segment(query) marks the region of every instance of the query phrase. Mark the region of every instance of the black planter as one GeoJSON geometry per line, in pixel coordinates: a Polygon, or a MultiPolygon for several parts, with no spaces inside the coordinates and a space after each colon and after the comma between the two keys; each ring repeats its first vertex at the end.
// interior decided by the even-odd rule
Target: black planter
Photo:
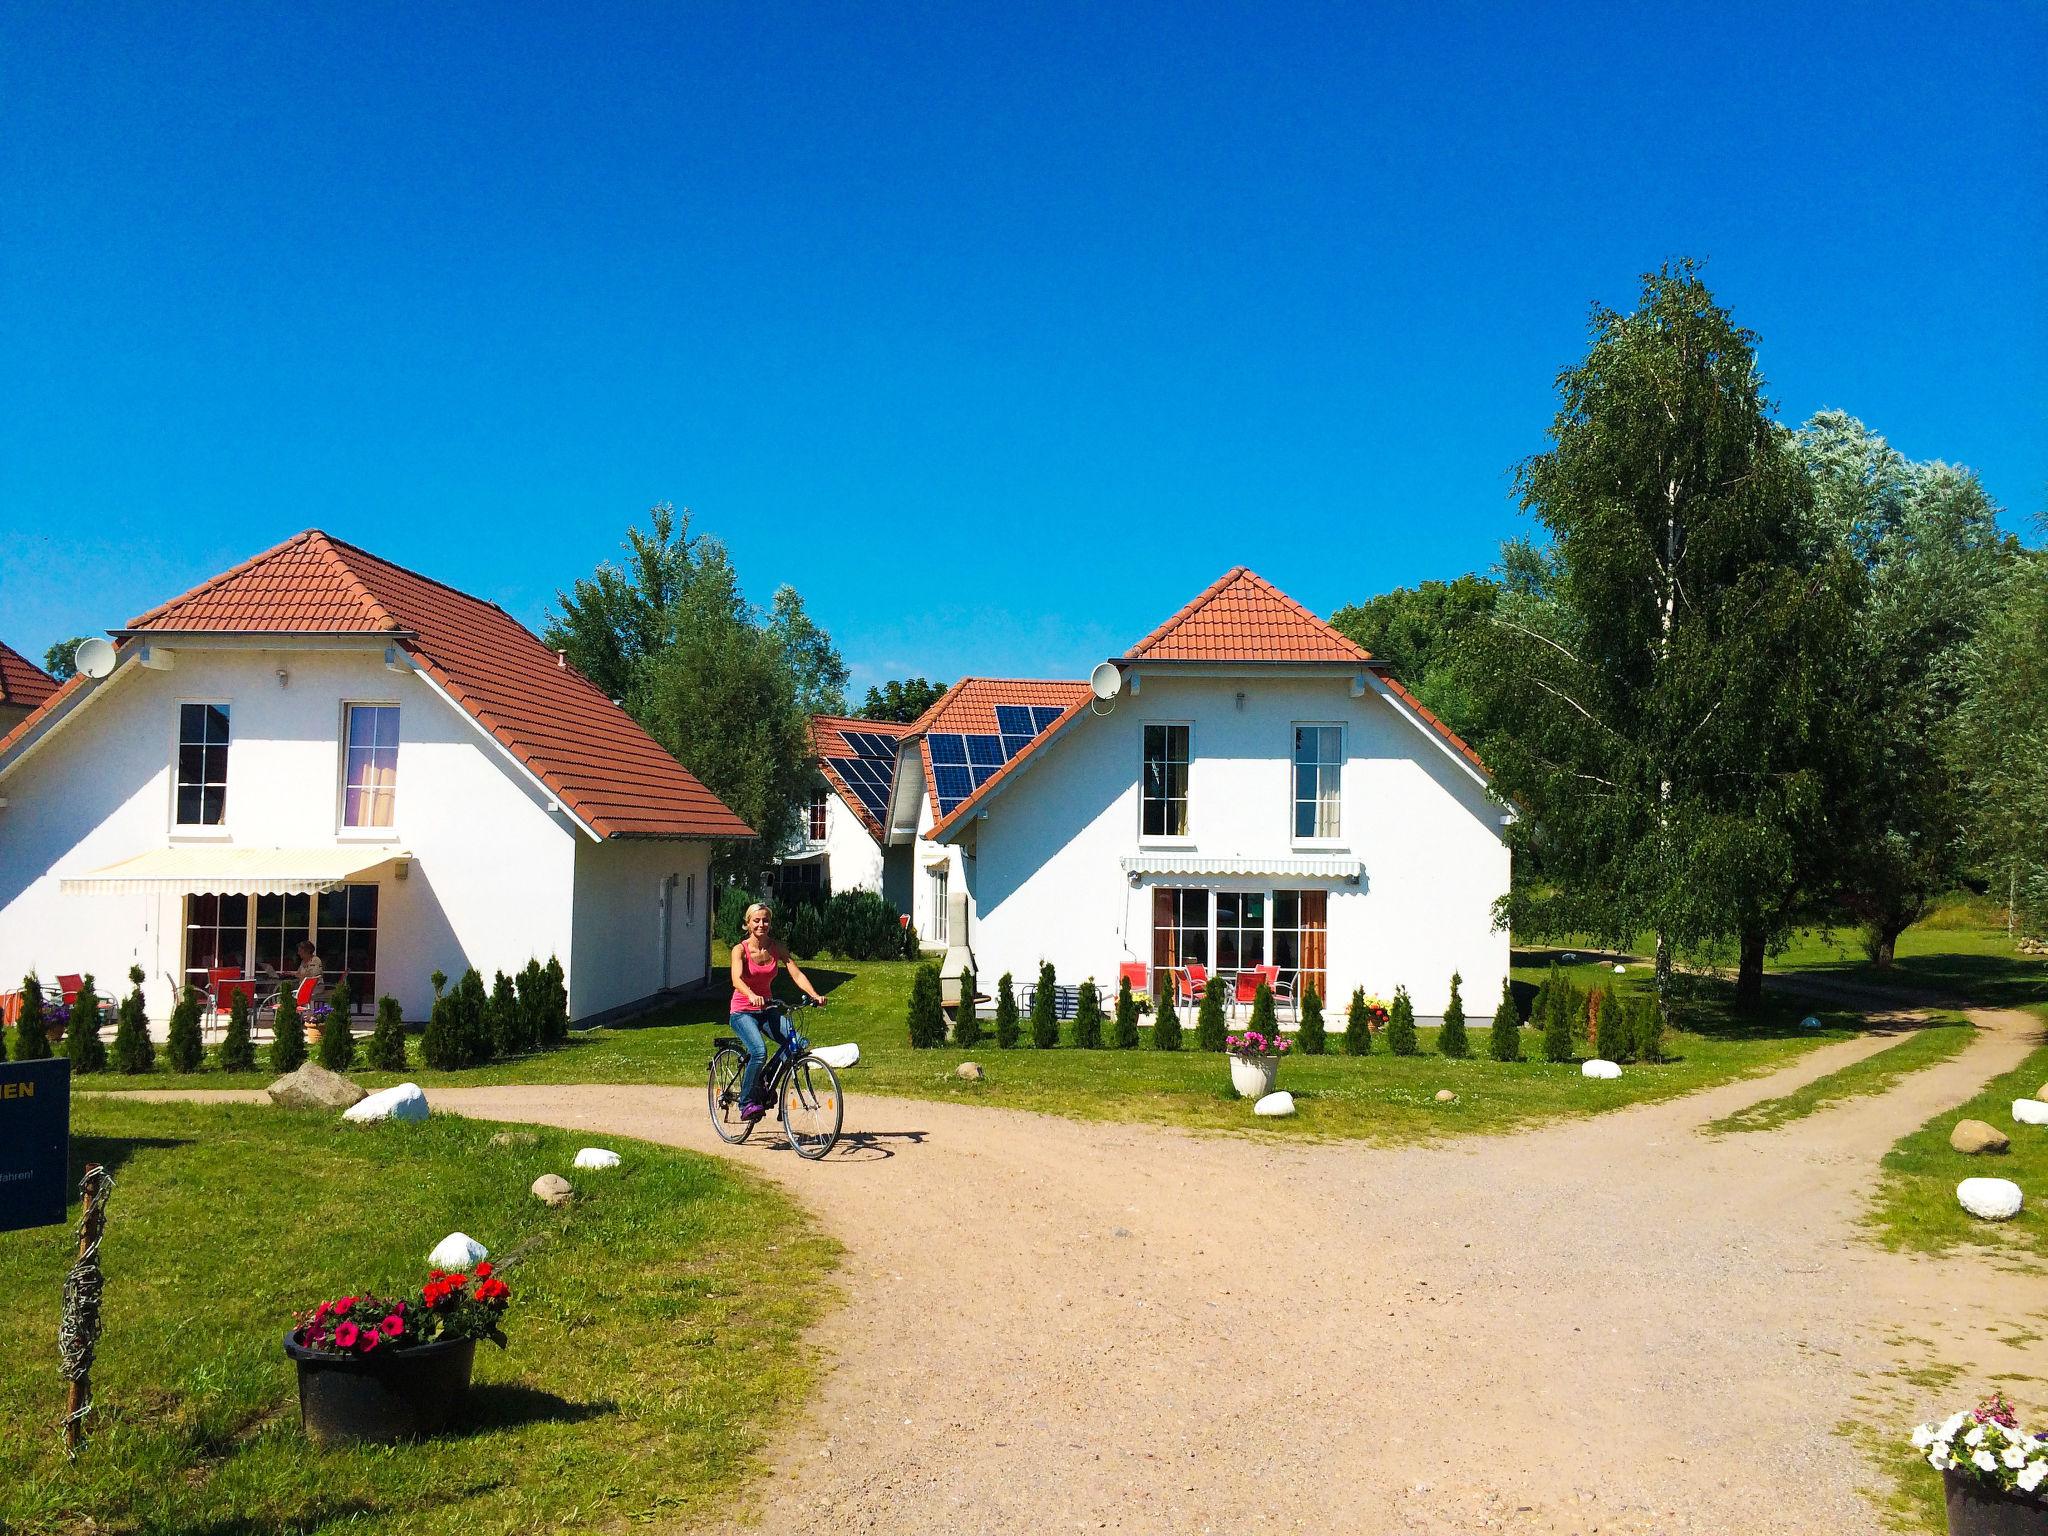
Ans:
{"type": "Polygon", "coordinates": [[[307,1436],[322,1447],[353,1443],[391,1443],[436,1433],[445,1428],[462,1402],[470,1383],[476,1340],[470,1339],[443,1341],[411,1348],[382,1350],[367,1356],[341,1356],[305,1349],[286,1334],[285,1352],[296,1363],[303,1422],[307,1436]]]}
{"type": "Polygon", "coordinates": [[[2048,1504],[2028,1494],[2002,1491],[1953,1470],[1943,1470],[1948,1528],[1952,1536],[2048,1536],[2048,1504]]]}

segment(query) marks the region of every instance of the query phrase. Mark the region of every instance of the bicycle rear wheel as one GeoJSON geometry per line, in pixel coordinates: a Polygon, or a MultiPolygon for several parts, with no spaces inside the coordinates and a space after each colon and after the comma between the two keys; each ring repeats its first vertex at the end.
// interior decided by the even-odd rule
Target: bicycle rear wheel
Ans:
{"type": "Polygon", "coordinates": [[[718,1050],[711,1060],[708,1072],[707,1097],[711,1122],[716,1133],[724,1142],[736,1144],[742,1142],[751,1134],[755,1122],[743,1120],[740,1116],[740,1088],[747,1061],[744,1051],[728,1046],[718,1050]]]}
{"type": "Polygon", "coordinates": [[[807,1160],[821,1158],[831,1151],[840,1134],[843,1116],[843,1101],[836,1073],[831,1066],[814,1056],[806,1055],[791,1066],[781,1094],[781,1119],[790,1147],[807,1160]]]}

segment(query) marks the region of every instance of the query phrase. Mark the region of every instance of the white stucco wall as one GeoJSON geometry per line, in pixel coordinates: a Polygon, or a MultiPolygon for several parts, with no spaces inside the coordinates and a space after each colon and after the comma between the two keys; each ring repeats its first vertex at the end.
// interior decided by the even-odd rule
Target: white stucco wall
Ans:
{"type": "Polygon", "coordinates": [[[600,844],[583,837],[576,845],[572,954],[563,958],[569,970],[571,1012],[577,1019],[644,999],[664,989],[697,985],[704,980],[707,964],[709,845],[664,839],[611,840],[600,844]],[[664,882],[672,876],[675,882],[666,907],[663,901],[664,882]],[[667,970],[663,966],[663,920],[667,923],[667,970]]]}
{"type": "Polygon", "coordinates": [[[1042,958],[1053,962],[1062,980],[1113,982],[1122,961],[1152,959],[1152,888],[1161,885],[1242,891],[1327,889],[1330,998],[1342,999],[1359,984],[1385,997],[1405,983],[1420,1015],[1440,1014],[1456,969],[1469,1014],[1490,1014],[1508,969],[1509,936],[1492,928],[1492,902],[1508,888],[1509,854],[1499,834],[1501,812],[1478,783],[1377,693],[1352,698],[1349,672],[1318,677],[1175,678],[1150,674],[1106,716],[1083,715],[991,803],[958,848],[973,907],[971,942],[981,974],[1033,975],[1042,958]],[[1295,722],[1336,722],[1346,727],[1341,839],[1297,846],[1292,837],[1292,741],[1295,722]],[[1139,828],[1143,727],[1147,722],[1191,724],[1189,837],[1166,845],[1140,839],[1139,828]],[[1144,876],[1134,887],[1119,863],[1124,856],[1165,847],[1200,858],[1339,854],[1363,861],[1361,883],[1271,876],[1144,876]]]}
{"type": "Polygon", "coordinates": [[[835,892],[865,889],[880,892],[884,888],[882,846],[837,791],[833,790],[826,797],[826,835],[822,843],[808,846],[822,846],[828,864],[830,889],[835,892]]]}

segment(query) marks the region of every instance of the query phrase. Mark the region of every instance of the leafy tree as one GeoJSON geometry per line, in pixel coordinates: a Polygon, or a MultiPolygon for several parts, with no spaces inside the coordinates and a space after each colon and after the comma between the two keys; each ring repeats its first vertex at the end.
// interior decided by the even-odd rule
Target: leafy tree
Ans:
{"type": "Polygon", "coordinates": [[[921,964],[914,974],[907,1012],[908,1035],[911,1046],[917,1049],[931,1049],[944,1045],[946,1026],[942,1007],[939,965],[934,961],[921,964]]]}
{"type": "Polygon", "coordinates": [[[204,1044],[201,1029],[202,998],[197,989],[188,985],[180,988],[167,1026],[166,1061],[172,1071],[182,1074],[192,1074],[201,1067],[204,1057],[204,1044]]]}
{"type": "Polygon", "coordinates": [[[1111,1045],[1117,1049],[1134,1049],[1139,1043],[1138,1008],[1128,976],[1121,976],[1115,1006],[1111,1045]]]}
{"type": "Polygon", "coordinates": [[[231,996],[228,1019],[218,1051],[218,1063],[223,1071],[234,1072],[254,1071],[256,1065],[256,1051],[253,1039],[251,1015],[252,1007],[247,988],[235,988],[231,996]]]}
{"type": "Polygon", "coordinates": [[[1491,1028],[1488,1052],[1494,1060],[1500,1062],[1513,1062],[1521,1059],[1520,1019],[1513,997],[1510,983],[1504,979],[1501,998],[1491,1028]]]}
{"type": "Polygon", "coordinates": [[[1103,1046],[1102,1027],[1103,1017],[1098,993],[1094,981],[1090,978],[1084,980],[1078,989],[1074,1028],[1074,1043],[1076,1048],[1100,1050],[1103,1046]]]}
{"type": "Polygon", "coordinates": [[[982,1039],[982,1032],[976,1012],[975,994],[977,983],[974,973],[970,970],[964,972],[960,980],[960,1001],[956,1010],[953,1032],[955,1044],[962,1048],[973,1048],[982,1039]]]}
{"type": "Polygon", "coordinates": [[[1008,1050],[1017,1047],[1020,1035],[1020,1017],[1011,973],[1005,971],[999,980],[996,1004],[994,1033],[998,1049],[1008,1050]]]}
{"type": "Polygon", "coordinates": [[[145,1074],[153,1070],[155,1063],[155,1049],[150,1037],[146,1006],[142,991],[144,974],[140,966],[131,966],[129,973],[132,991],[119,1005],[112,1052],[113,1066],[121,1073],[131,1075],[145,1074]]]}
{"type": "Polygon", "coordinates": [[[1299,1028],[1297,1032],[1297,1047],[1306,1055],[1321,1055],[1326,1053],[1327,1041],[1322,1000],[1313,987],[1307,987],[1303,996],[1299,1028]]]}
{"type": "Polygon", "coordinates": [[[1223,1052],[1226,1048],[1227,1026],[1222,985],[1212,977],[1204,988],[1197,1012],[1197,1047],[1206,1052],[1223,1052]]]}
{"type": "Polygon", "coordinates": [[[328,999],[328,1016],[322,1023],[318,1049],[318,1059],[322,1067],[337,1073],[344,1073],[354,1066],[356,1047],[352,1026],[352,1000],[345,978],[333,988],[328,999]]]}
{"type": "Polygon", "coordinates": [[[1344,1046],[1346,1054],[1357,1056],[1370,1054],[1372,1047],[1372,1026],[1364,989],[1361,985],[1355,989],[1348,1007],[1344,1046]]]}
{"type": "Polygon", "coordinates": [[[1183,1032],[1174,1004],[1171,979],[1160,992],[1155,1003],[1155,1016],[1150,1039],[1154,1049],[1164,1051],[1179,1051],[1183,1044],[1183,1032]]]}
{"type": "Polygon", "coordinates": [[[22,1061],[49,1059],[53,1055],[47,1033],[45,997],[38,977],[32,972],[23,979],[22,1000],[18,1014],[12,1055],[14,1060],[22,1061]]]}
{"type": "Polygon", "coordinates": [[[850,672],[827,632],[810,619],[802,598],[795,588],[785,583],[774,591],[766,628],[777,644],[794,679],[798,706],[807,714],[845,715],[847,704],[844,690],[850,672]]]}
{"type": "Polygon", "coordinates": [[[1517,468],[1519,498],[1549,534],[1547,547],[1504,550],[1504,590],[1491,622],[1468,629],[1454,668],[1484,716],[1495,791],[1520,812],[1506,831],[1522,876],[1502,912],[1522,931],[1573,929],[1619,943],[1646,929],[1655,934],[1658,1005],[1668,1011],[1674,950],[1786,930],[1809,872],[1804,850],[1823,837],[1838,796],[1840,769],[1828,740],[1844,713],[1839,697],[1856,571],[1841,551],[1814,553],[1811,483],[1764,402],[1751,333],[1736,327],[1688,261],[1647,276],[1633,313],[1595,308],[1587,357],[1561,374],[1550,448],[1517,468]]]}
{"type": "Polygon", "coordinates": [[[375,1025],[366,1045],[366,1063],[373,1071],[404,1072],[408,1068],[406,1040],[400,1005],[394,997],[386,995],[378,1000],[375,1025]]]}
{"type": "Polygon", "coordinates": [[[879,687],[870,686],[858,712],[859,718],[907,724],[915,720],[944,694],[947,684],[931,682],[920,676],[915,678],[888,681],[879,687]]]}
{"type": "Polygon", "coordinates": [[[100,1037],[101,1022],[100,1005],[92,974],[85,974],[71,1009],[65,1039],[66,1053],[75,1076],[104,1070],[107,1064],[106,1048],[100,1037]]]}
{"type": "Polygon", "coordinates": [[[1453,661],[1467,629],[1490,618],[1502,589],[1499,581],[1469,573],[1450,582],[1426,581],[1414,587],[1393,589],[1364,603],[1342,607],[1331,617],[1331,625],[1372,653],[1441,720],[1483,752],[1486,731],[1477,700],[1460,679],[1453,661]]]}
{"type": "Polygon", "coordinates": [[[1387,1030],[1388,1046],[1391,1054],[1398,1056],[1413,1056],[1419,1052],[1412,1002],[1404,985],[1397,985],[1389,1011],[1387,1030]]]}
{"type": "Polygon", "coordinates": [[[1451,981],[1449,998],[1437,1041],[1438,1053],[1448,1058],[1459,1059],[1469,1057],[1470,1051],[1465,1015],[1460,993],[1461,978],[1455,971],[1451,981]]]}
{"type": "Polygon", "coordinates": [[[64,682],[74,676],[77,670],[75,657],[77,649],[89,636],[74,636],[60,641],[48,647],[44,655],[44,669],[55,681],[64,682]]]}
{"type": "Polygon", "coordinates": [[[307,1048],[303,1023],[297,1007],[295,993],[287,987],[281,992],[273,1023],[273,1037],[269,1047],[268,1066],[272,1073],[279,1076],[287,1075],[297,1070],[307,1060],[307,1048]]]}
{"type": "Polygon", "coordinates": [[[1032,1043],[1036,1049],[1054,1049],[1059,1043],[1055,969],[1050,962],[1042,962],[1031,1006],[1032,1043]]]}

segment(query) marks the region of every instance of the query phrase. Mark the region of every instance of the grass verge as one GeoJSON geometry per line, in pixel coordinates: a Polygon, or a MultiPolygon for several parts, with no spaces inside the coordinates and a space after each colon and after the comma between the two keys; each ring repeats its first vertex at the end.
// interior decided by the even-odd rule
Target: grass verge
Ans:
{"type": "Polygon", "coordinates": [[[697,1519],[744,1488],[767,1425],[801,1399],[815,1368],[800,1334],[819,1313],[837,1251],[782,1194],[744,1172],[704,1157],[628,1142],[617,1173],[573,1175],[582,1199],[556,1212],[526,1193],[539,1172],[566,1170],[583,1137],[537,1130],[530,1145],[490,1146],[495,1126],[445,1117],[419,1125],[345,1126],[334,1119],[239,1106],[156,1105],[99,1099],[74,1106],[74,1163],[101,1161],[117,1178],[103,1254],[107,1285],[91,1444],[74,1465],[59,1449],[60,1388],[51,1343],[72,1234],[53,1228],[1,1236],[0,1530],[25,1536],[48,1533],[535,1532],[697,1519]],[[280,1348],[292,1311],[348,1290],[409,1291],[424,1278],[427,1248],[457,1228],[520,1260],[505,1275],[514,1292],[507,1351],[480,1348],[468,1421],[460,1432],[407,1448],[317,1451],[300,1434],[294,1375],[280,1348]]]}
{"type": "Polygon", "coordinates": [[[1712,1135],[1772,1130],[1807,1116],[1823,1108],[1848,1099],[1881,1093],[1905,1076],[1953,1057],[1969,1043],[1973,1029],[1956,1015],[1937,1015],[1929,1024],[1905,1035],[1897,1044],[1817,1079],[1791,1094],[1766,1099],[1708,1124],[1704,1129],[1712,1135]]]}

